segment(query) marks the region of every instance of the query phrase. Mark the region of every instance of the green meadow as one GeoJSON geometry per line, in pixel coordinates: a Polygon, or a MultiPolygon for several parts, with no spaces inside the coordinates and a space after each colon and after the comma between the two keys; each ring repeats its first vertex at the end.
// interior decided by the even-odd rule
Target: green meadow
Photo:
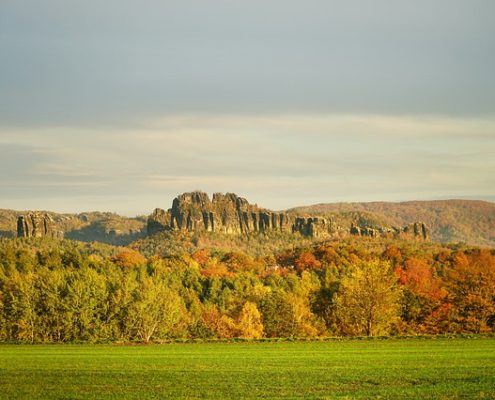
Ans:
{"type": "Polygon", "coordinates": [[[403,398],[430,399],[495,399],[495,338],[415,338],[409,339],[319,341],[176,343],[157,345],[0,345],[0,399],[9,399],[255,399],[259,398],[358,399],[376,398],[389,399],[403,398]]]}

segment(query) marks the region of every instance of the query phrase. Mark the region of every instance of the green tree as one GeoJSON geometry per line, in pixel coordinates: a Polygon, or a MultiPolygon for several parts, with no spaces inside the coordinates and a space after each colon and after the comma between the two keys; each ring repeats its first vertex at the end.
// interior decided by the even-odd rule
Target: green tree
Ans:
{"type": "Polygon", "coordinates": [[[264,329],[267,337],[292,337],[297,335],[298,329],[296,317],[294,308],[287,296],[283,291],[278,290],[265,297],[261,303],[261,309],[264,329]]]}
{"type": "Polygon", "coordinates": [[[5,322],[8,338],[15,340],[35,342],[37,322],[36,305],[35,274],[31,272],[23,274],[14,270],[7,280],[3,297],[6,316],[5,317],[5,322]]]}
{"type": "Polygon", "coordinates": [[[134,299],[130,306],[127,320],[130,330],[134,333],[134,337],[144,342],[148,342],[153,338],[163,339],[168,337],[176,324],[178,324],[184,311],[182,299],[176,293],[165,286],[158,280],[147,276],[142,278],[134,294],[134,299]]]}
{"type": "Polygon", "coordinates": [[[65,310],[66,324],[65,334],[69,340],[95,340],[101,338],[102,323],[105,319],[107,311],[108,299],[105,277],[92,269],[85,266],[81,268],[71,268],[67,275],[67,295],[64,297],[63,306],[65,310]]]}
{"type": "Polygon", "coordinates": [[[64,306],[64,298],[66,294],[66,278],[63,269],[59,268],[50,269],[45,267],[40,267],[37,271],[35,286],[38,295],[37,300],[36,311],[38,315],[38,339],[42,341],[61,341],[65,340],[67,331],[70,327],[67,325],[66,310],[64,306]]]}

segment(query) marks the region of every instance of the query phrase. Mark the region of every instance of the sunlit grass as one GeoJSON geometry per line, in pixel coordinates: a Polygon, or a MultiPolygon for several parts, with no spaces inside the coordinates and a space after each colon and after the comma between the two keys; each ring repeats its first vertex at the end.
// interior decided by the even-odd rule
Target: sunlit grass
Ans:
{"type": "Polygon", "coordinates": [[[290,398],[439,398],[452,399],[495,398],[495,339],[486,338],[470,339],[429,339],[350,340],[321,342],[239,343],[191,343],[139,346],[97,345],[0,345],[0,399],[75,399],[96,398],[100,399],[195,398],[219,399],[290,398]]]}

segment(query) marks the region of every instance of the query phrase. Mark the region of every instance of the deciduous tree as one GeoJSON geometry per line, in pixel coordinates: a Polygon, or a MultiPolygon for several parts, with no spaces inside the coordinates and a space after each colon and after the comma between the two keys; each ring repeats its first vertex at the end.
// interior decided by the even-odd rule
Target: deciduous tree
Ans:
{"type": "Polygon", "coordinates": [[[399,291],[396,284],[396,279],[388,262],[370,261],[362,262],[351,267],[343,277],[335,301],[335,308],[342,333],[348,335],[364,335],[371,336],[388,334],[393,323],[398,319],[398,307],[399,291]]]}
{"type": "Polygon", "coordinates": [[[237,326],[239,333],[240,337],[257,339],[262,337],[264,329],[262,324],[261,315],[257,307],[254,303],[248,301],[244,305],[238,318],[237,326]]]}
{"type": "Polygon", "coordinates": [[[460,330],[471,332],[486,332],[494,330],[495,326],[495,257],[489,250],[479,250],[467,255],[462,253],[458,254],[455,260],[453,268],[448,272],[447,281],[449,292],[449,297],[454,306],[456,320],[459,325],[460,330]]]}

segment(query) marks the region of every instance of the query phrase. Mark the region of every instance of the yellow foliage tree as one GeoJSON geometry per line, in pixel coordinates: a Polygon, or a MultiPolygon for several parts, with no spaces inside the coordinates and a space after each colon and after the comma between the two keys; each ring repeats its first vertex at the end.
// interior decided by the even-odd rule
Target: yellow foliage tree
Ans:
{"type": "Polygon", "coordinates": [[[240,337],[257,339],[262,337],[264,329],[263,327],[261,315],[255,303],[249,302],[249,301],[245,303],[239,316],[237,325],[240,337]]]}
{"type": "Polygon", "coordinates": [[[455,311],[454,313],[458,326],[457,330],[461,331],[481,333],[495,330],[495,257],[490,250],[478,250],[468,254],[460,254],[456,257],[453,268],[448,272],[447,281],[449,292],[449,297],[451,301],[455,306],[455,311]]]}
{"type": "Polygon", "coordinates": [[[396,279],[388,263],[377,261],[369,261],[351,266],[343,278],[338,292],[335,299],[336,314],[341,331],[346,335],[363,335],[372,336],[389,334],[391,325],[398,319],[399,303],[399,290],[396,284],[396,279]]]}
{"type": "Polygon", "coordinates": [[[216,306],[212,305],[208,305],[205,309],[202,314],[201,318],[205,324],[215,337],[220,338],[232,338],[236,336],[237,328],[235,321],[227,315],[221,313],[216,306]]]}

